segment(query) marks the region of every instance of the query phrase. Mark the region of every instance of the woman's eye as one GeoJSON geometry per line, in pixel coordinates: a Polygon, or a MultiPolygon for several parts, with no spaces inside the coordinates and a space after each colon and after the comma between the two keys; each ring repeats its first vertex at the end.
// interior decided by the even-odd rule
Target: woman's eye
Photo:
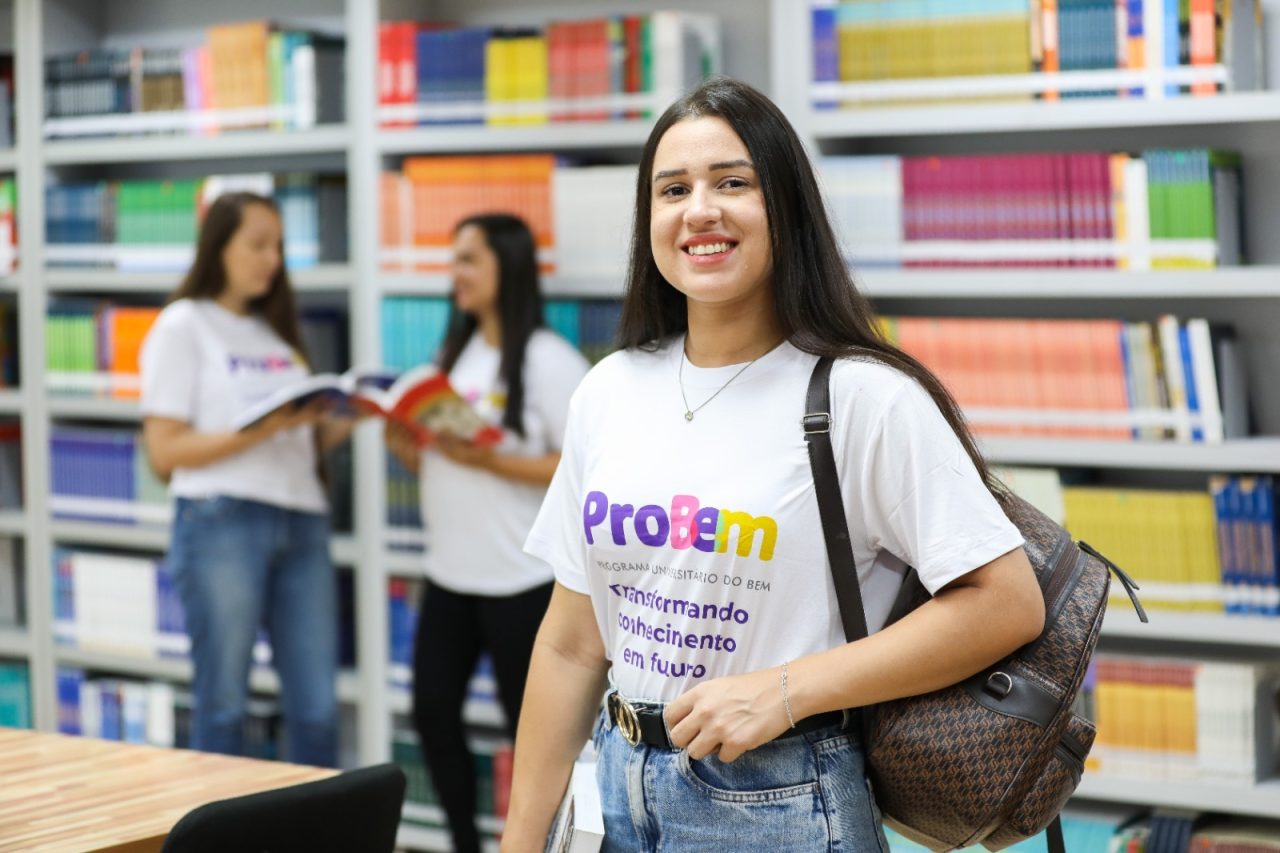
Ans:
{"type": "Polygon", "coordinates": [[[729,189],[741,189],[749,186],[748,182],[744,179],[740,178],[728,178],[722,183],[722,187],[729,189]]]}
{"type": "Polygon", "coordinates": [[[680,185],[671,185],[661,190],[661,195],[665,197],[678,197],[686,194],[686,188],[680,185]]]}

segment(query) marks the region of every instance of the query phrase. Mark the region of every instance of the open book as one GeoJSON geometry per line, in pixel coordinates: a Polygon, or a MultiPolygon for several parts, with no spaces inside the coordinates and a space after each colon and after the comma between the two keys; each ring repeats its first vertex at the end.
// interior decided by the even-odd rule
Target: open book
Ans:
{"type": "Polygon", "coordinates": [[[502,439],[502,430],[487,422],[450,385],[447,374],[428,364],[398,375],[384,370],[353,369],[343,374],[317,374],[276,392],[240,413],[233,423],[233,428],[240,430],[250,428],[279,410],[307,405],[321,399],[329,411],[335,414],[351,416],[373,413],[402,424],[414,433],[420,445],[427,445],[443,432],[482,446],[493,446],[502,439]]]}
{"type": "Polygon", "coordinates": [[[554,824],[549,850],[555,853],[598,853],[604,837],[604,829],[600,797],[596,776],[596,761],[581,757],[574,765],[568,788],[558,810],[554,824]]]}

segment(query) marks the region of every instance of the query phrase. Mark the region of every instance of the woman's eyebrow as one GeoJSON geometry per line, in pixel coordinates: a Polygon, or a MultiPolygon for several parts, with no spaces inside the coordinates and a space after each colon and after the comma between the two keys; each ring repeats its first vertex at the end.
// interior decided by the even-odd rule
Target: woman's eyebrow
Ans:
{"type": "MultiPolygon", "coordinates": [[[[739,168],[749,168],[754,170],[753,164],[749,161],[745,159],[738,159],[736,160],[720,162],[711,164],[708,168],[709,171],[718,171],[739,168]]],[[[655,173],[653,180],[656,181],[672,177],[683,176],[688,174],[688,169],[679,169],[665,170],[655,173]]]]}

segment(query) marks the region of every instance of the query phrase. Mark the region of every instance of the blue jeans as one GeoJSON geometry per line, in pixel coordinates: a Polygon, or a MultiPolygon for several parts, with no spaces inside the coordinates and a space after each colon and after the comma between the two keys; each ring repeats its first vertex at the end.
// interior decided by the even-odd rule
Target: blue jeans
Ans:
{"type": "Polygon", "coordinates": [[[644,745],[630,746],[603,713],[594,735],[606,838],[601,853],[677,853],[743,851],[810,853],[889,853],[880,817],[864,771],[863,753],[857,737],[834,726],[769,742],[726,764],[712,756],[693,762],[684,750],[667,750],[644,745]]]}
{"type": "Polygon", "coordinates": [[[329,550],[329,528],[327,515],[294,511],[250,500],[219,496],[203,499],[177,499],[168,565],[184,607],[194,669],[193,748],[232,755],[244,753],[244,724],[253,647],[260,627],[265,625],[270,638],[274,665],[280,678],[287,760],[305,764],[335,767],[337,759],[337,622],[336,583],[329,550]]]}

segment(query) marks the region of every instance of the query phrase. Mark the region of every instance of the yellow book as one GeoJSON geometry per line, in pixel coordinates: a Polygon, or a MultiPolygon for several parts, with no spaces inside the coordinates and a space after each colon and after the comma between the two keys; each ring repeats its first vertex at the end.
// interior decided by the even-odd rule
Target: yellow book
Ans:
{"type": "MultiPolygon", "coordinates": [[[[538,34],[528,34],[512,40],[512,64],[514,76],[515,100],[524,102],[544,101],[548,98],[549,78],[547,43],[545,36],[538,34]]],[[[544,110],[536,113],[523,114],[512,120],[512,124],[527,125],[545,124],[548,120],[548,113],[544,110]]]]}
{"type": "Polygon", "coordinates": [[[1128,212],[1125,197],[1125,172],[1129,159],[1128,154],[1112,154],[1109,159],[1111,190],[1111,219],[1113,231],[1113,239],[1121,249],[1117,256],[1116,265],[1118,269],[1127,269],[1129,265],[1127,245],[1129,239],[1127,218],[1128,212]]]}
{"type": "MultiPolygon", "coordinates": [[[[517,93],[517,82],[513,67],[515,60],[514,39],[495,33],[487,40],[485,48],[485,94],[487,102],[491,104],[503,104],[515,101],[517,93]]],[[[517,124],[518,120],[510,116],[502,115],[489,115],[486,123],[493,126],[505,126],[517,124]]]]}

